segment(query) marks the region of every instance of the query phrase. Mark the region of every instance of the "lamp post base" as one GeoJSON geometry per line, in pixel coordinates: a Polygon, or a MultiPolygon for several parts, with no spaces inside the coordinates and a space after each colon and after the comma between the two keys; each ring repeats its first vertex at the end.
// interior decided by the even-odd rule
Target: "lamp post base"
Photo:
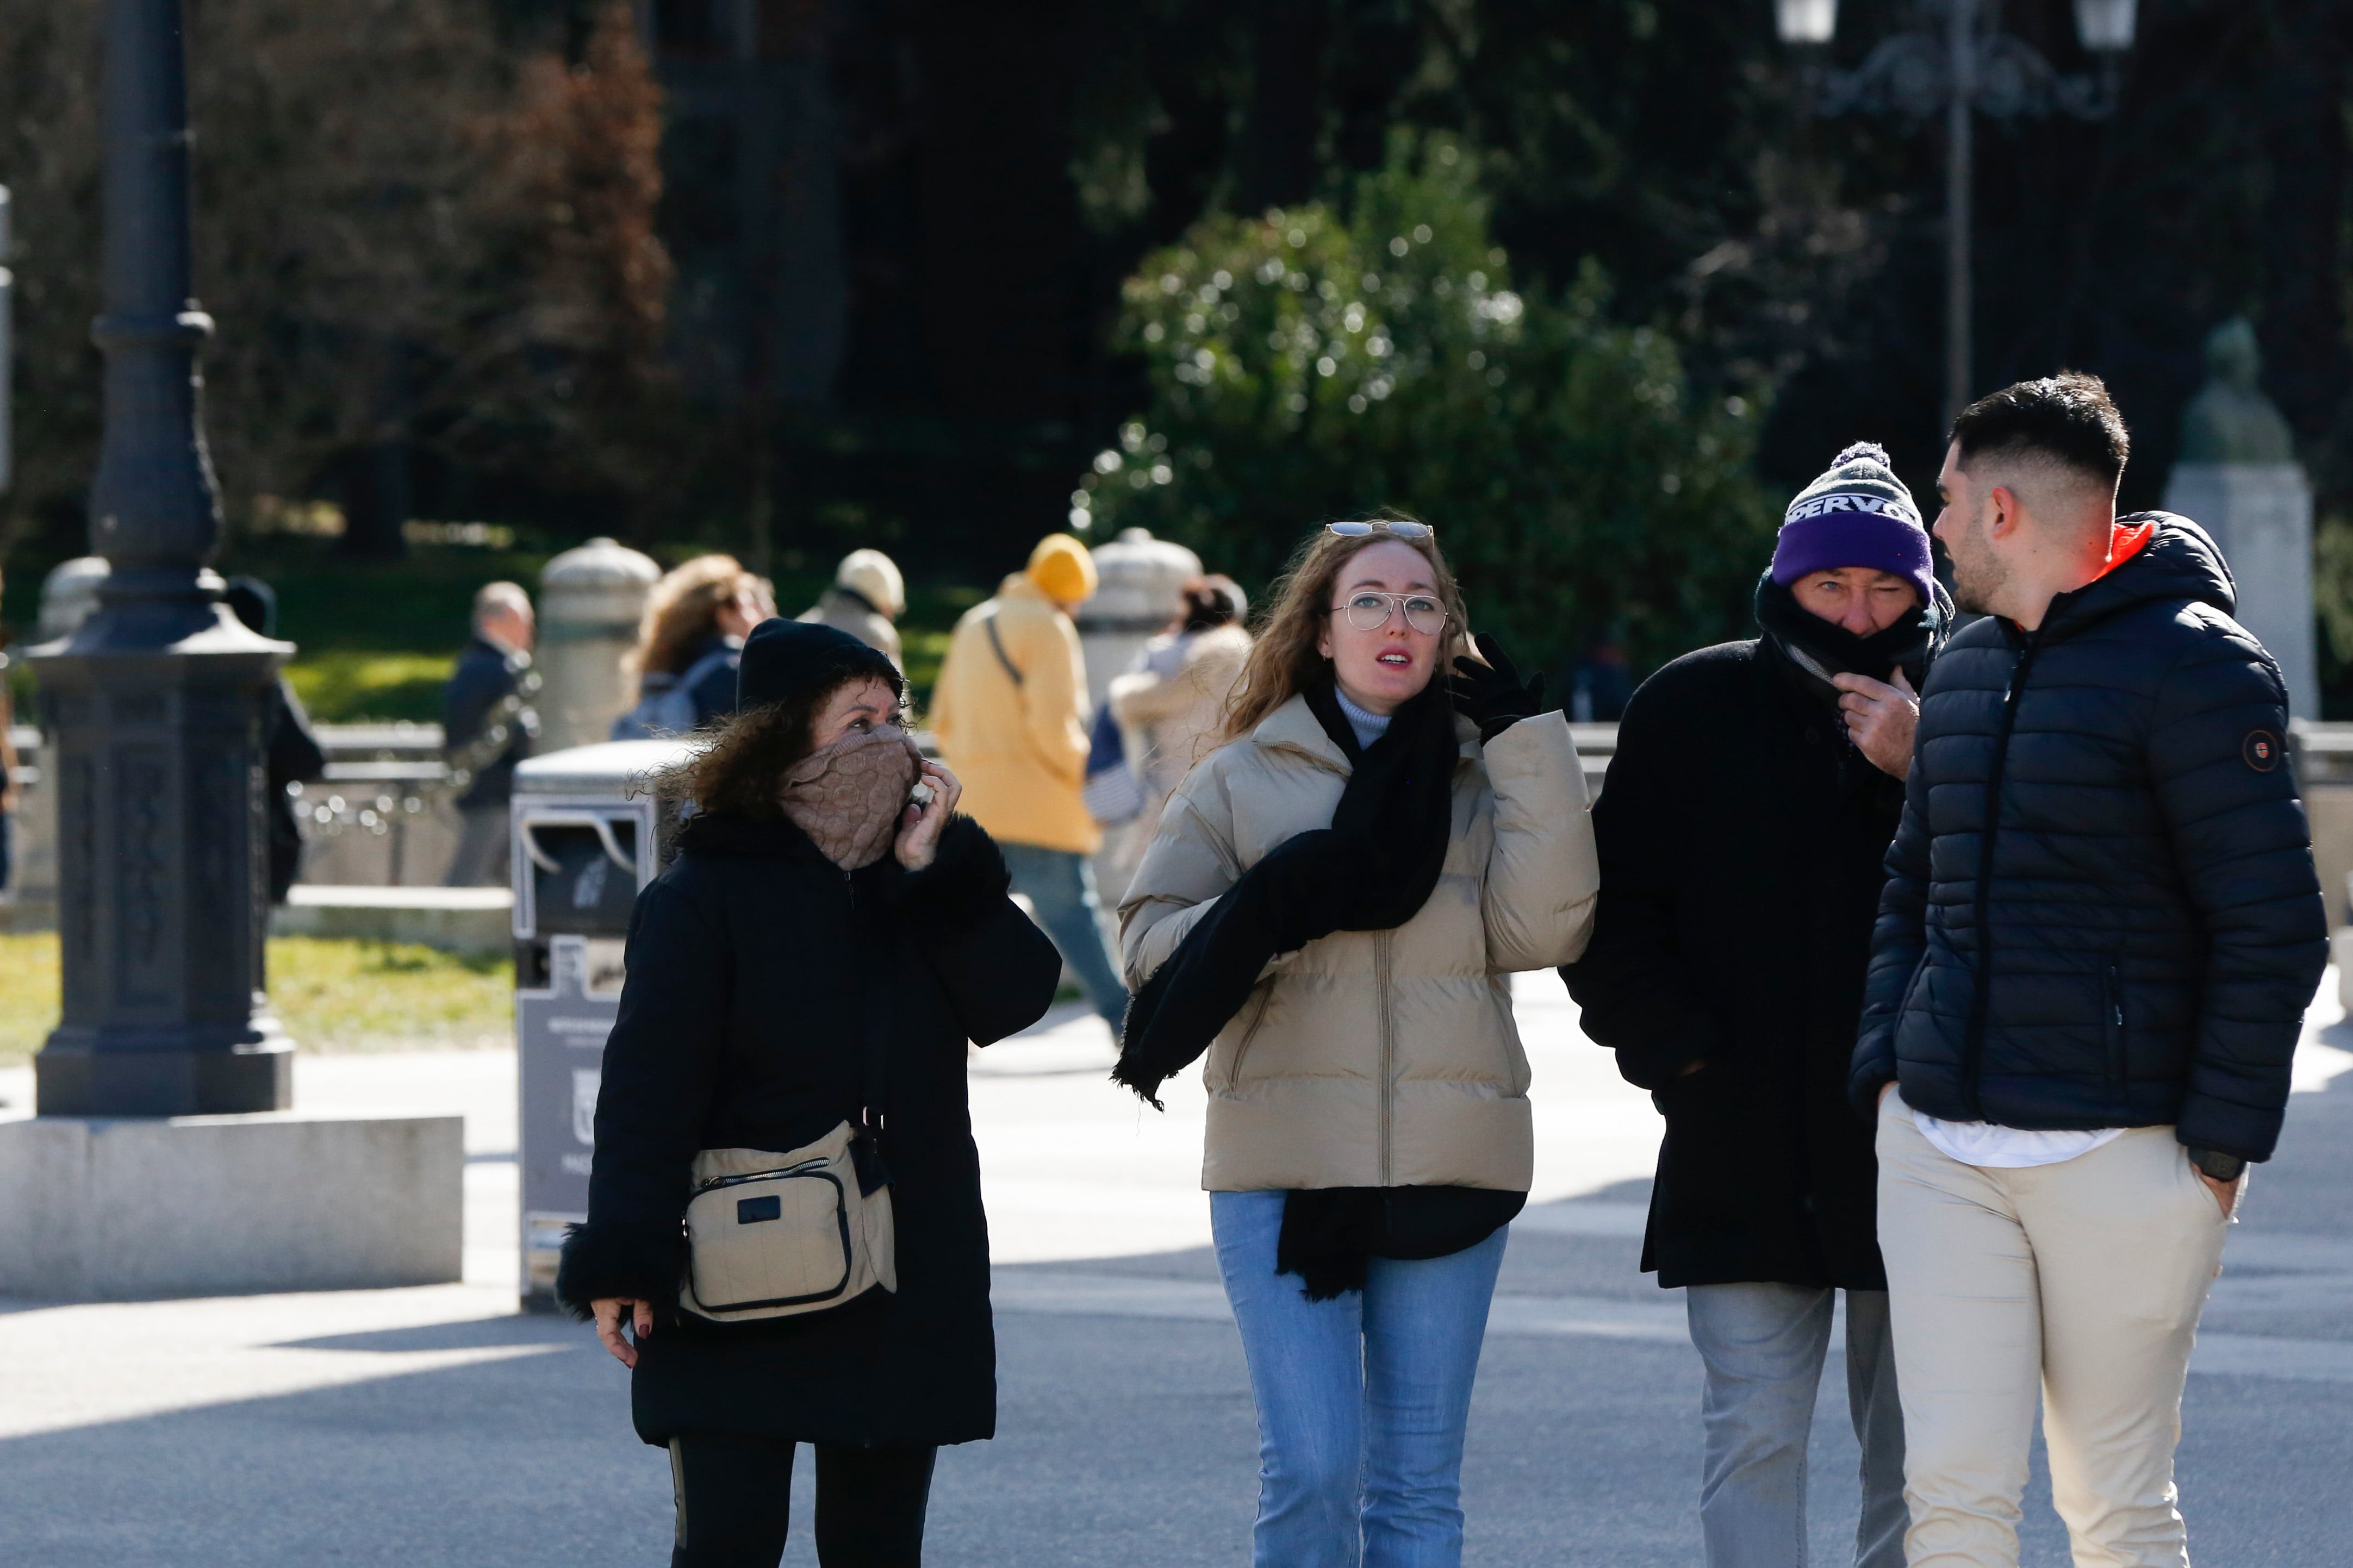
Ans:
{"type": "Polygon", "coordinates": [[[163,1117],[281,1111],[292,1106],[292,1044],[266,1014],[248,1029],[141,1029],[60,1027],[34,1060],[37,1115],[163,1117]]]}

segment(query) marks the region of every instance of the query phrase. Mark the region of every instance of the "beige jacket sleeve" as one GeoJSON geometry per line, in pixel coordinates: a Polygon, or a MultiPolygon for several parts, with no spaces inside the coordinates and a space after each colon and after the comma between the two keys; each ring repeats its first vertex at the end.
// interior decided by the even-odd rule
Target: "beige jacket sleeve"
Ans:
{"type": "Polygon", "coordinates": [[[1591,932],[1599,883],[1599,862],[1585,779],[1565,716],[1556,710],[1514,723],[1482,749],[1494,800],[1494,837],[1482,894],[1489,963],[1499,973],[1557,967],[1581,957],[1591,932]]]}
{"type": "Polygon", "coordinates": [[[1083,784],[1091,742],[1086,723],[1086,690],[1082,650],[1074,627],[1066,616],[1058,614],[1030,621],[1022,627],[1024,646],[1012,656],[1025,676],[1018,698],[1023,708],[1024,728],[1032,746],[1050,773],[1075,787],[1083,784]]]}
{"type": "Polygon", "coordinates": [[[1107,688],[1106,700],[1119,723],[1131,729],[1141,729],[1185,712],[1194,700],[1183,671],[1166,679],[1150,671],[1135,671],[1115,676],[1107,688]]]}
{"type": "Polygon", "coordinates": [[[1243,872],[1231,843],[1230,803],[1214,769],[1198,769],[1167,802],[1156,834],[1138,867],[1119,908],[1122,958],[1128,985],[1136,990],[1171,956],[1209,907],[1239,880],[1243,872]]]}

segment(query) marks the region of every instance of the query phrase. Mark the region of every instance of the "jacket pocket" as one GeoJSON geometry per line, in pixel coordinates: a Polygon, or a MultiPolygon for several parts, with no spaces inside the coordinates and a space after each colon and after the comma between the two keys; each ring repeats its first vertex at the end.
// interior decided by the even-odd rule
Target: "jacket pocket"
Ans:
{"type": "Polygon", "coordinates": [[[2123,995],[2119,963],[2112,958],[2103,965],[2101,995],[2103,1033],[2105,1050],[2105,1086],[2111,1098],[2121,1101],[2127,1094],[2127,1059],[2123,995]]]}
{"type": "Polygon", "coordinates": [[[1239,1086],[1247,1055],[1262,1026],[1270,1010],[1277,982],[1271,979],[1263,983],[1247,1027],[1236,1047],[1228,1070],[1228,1087],[1239,1086]]]}

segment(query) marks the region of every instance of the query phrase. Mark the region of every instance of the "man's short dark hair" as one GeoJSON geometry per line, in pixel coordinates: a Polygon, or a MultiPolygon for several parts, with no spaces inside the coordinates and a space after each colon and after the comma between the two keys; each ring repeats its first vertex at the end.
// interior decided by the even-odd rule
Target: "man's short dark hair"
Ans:
{"type": "Polygon", "coordinates": [[[1978,456],[2043,458],[2114,489],[2128,458],[2130,439],[2125,424],[2098,375],[2063,370],[2054,375],[2013,384],[1973,403],[1955,419],[1951,433],[1964,467],[1978,456]]]}

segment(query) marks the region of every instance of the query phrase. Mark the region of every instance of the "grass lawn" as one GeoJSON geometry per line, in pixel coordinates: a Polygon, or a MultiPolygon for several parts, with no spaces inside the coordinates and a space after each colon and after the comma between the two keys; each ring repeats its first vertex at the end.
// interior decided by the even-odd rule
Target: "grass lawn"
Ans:
{"type": "MultiPolygon", "coordinates": [[[[462,957],[419,945],[295,937],[269,941],[268,961],[271,1003],[288,1031],[305,1051],[333,1052],[402,1048],[505,1047],[512,1037],[512,963],[505,957],[462,957]]],[[[18,1061],[37,1050],[58,1016],[58,941],[55,933],[0,934],[0,1061],[18,1061]]]]}
{"type": "Polygon", "coordinates": [[[455,664],[455,654],[308,648],[286,671],[305,710],[318,721],[399,721],[438,722],[443,691],[455,664]]]}

